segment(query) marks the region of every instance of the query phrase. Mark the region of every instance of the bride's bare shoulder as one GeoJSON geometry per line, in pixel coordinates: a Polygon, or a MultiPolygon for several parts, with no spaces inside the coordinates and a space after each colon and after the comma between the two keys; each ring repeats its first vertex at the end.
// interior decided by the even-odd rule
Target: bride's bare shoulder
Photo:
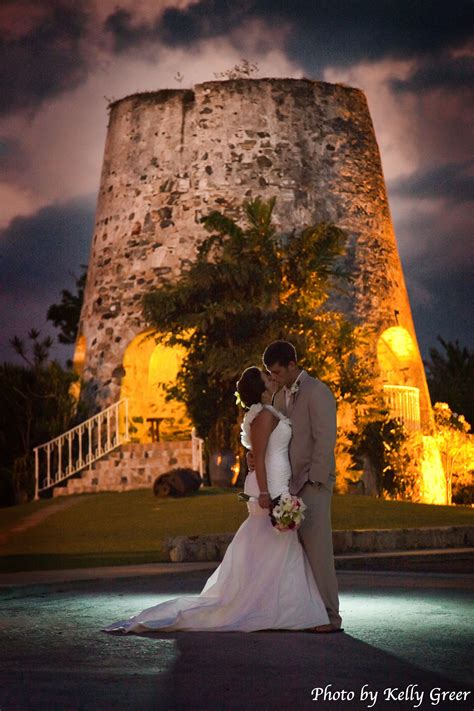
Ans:
{"type": "Polygon", "coordinates": [[[263,407],[253,420],[251,424],[252,432],[271,432],[275,428],[278,423],[278,418],[271,408],[263,407]]]}

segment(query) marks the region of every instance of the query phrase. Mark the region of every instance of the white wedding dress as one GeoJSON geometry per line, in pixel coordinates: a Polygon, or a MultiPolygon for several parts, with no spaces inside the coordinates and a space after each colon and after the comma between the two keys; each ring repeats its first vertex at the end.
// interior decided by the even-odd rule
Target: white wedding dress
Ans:
{"type": "MultiPolygon", "coordinates": [[[[250,472],[246,478],[244,491],[252,497],[248,503],[249,516],[237,531],[221,563],[207,581],[201,593],[194,596],[184,596],[164,602],[143,611],[127,620],[114,623],[102,630],[108,632],[142,632],[158,630],[167,631],[241,631],[248,632],[267,629],[300,630],[329,622],[326,610],[318,590],[308,561],[295,531],[279,532],[271,524],[268,509],[261,509],[257,500],[259,493],[255,472],[250,472]]],[[[291,437],[291,425],[289,420],[271,406],[264,405],[280,420],[269,437],[266,455],[267,485],[272,499],[288,490],[288,484],[291,473],[287,447],[291,437]]],[[[252,406],[246,415],[242,427],[242,443],[250,449],[250,424],[264,406],[258,404],[252,406]]]]}

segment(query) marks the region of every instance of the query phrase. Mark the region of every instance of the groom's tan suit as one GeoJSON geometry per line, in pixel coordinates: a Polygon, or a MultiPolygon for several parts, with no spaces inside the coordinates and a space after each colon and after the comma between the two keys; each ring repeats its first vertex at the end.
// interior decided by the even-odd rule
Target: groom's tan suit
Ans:
{"type": "Polygon", "coordinates": [[[292,494],[301,496],[307,508],[299,533],[321,595],[326,607],[331,624],[338,628],[342,624],[339,612],[338,585],[335,572],[332,539],[331,512],[331,500],[335,479],[336,404],[335,399],[327,385],[302,371],[298,379],[298,392],[290,395],[287,407],[285,387],[277,392],[274,398],[274,406],[290,418],[292,425],[292,436],[289,451],[292,473],[289,490],[292,494]]]}

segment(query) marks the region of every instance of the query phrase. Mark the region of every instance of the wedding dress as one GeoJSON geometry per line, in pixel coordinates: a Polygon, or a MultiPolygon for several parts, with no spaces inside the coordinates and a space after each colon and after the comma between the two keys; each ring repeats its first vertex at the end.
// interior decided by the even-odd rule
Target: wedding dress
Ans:
{"type": "MultiPolygon", "coordinates": [[[[210,577],[199,595],[178,597],[147,609],[127,620],[111,624],[102,631],[109,632],[143,632],[156,630],[169,631],[179,630],[240,631],[248,632],[266,629],[279,629],[298,630],[329,622],[326,610],[318,590],[308,561],[295,531],[278,532],[271,524],[268,509],[262,509],[257,502],[259,491],[255,472],[250,472],[246,477],[244,492],[252,497],[247,504],[249,515],[236,533],[220,565],[210,577]]],[[[242,444],[250,449],[250,424],[265,406],[280,420],[269,437],[266,455],[267,486],[272,499],[287,491],[291,473],[287,447],[291,437],[291,425],[289,420],[271,406],[258,404],[252,406],[245,416],[242,426],[242,444]]]]}

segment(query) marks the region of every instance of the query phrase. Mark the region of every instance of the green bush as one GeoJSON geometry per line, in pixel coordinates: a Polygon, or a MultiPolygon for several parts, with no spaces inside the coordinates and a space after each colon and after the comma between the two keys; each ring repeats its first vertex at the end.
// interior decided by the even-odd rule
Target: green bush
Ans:
{"type": "Polygon", "coordinates": [[[352,435],[352,446],[351,450],[356,460],[362,465],[364,455],[368,458],[376,474],[377,480],[378,495],[384,498],[403,499],[418,501],[420,497],[419,484],[419,472],[417,448],[416,442],[411,438],[400,421],[387,417],[367,422],[360,431],[352,435]]]}

